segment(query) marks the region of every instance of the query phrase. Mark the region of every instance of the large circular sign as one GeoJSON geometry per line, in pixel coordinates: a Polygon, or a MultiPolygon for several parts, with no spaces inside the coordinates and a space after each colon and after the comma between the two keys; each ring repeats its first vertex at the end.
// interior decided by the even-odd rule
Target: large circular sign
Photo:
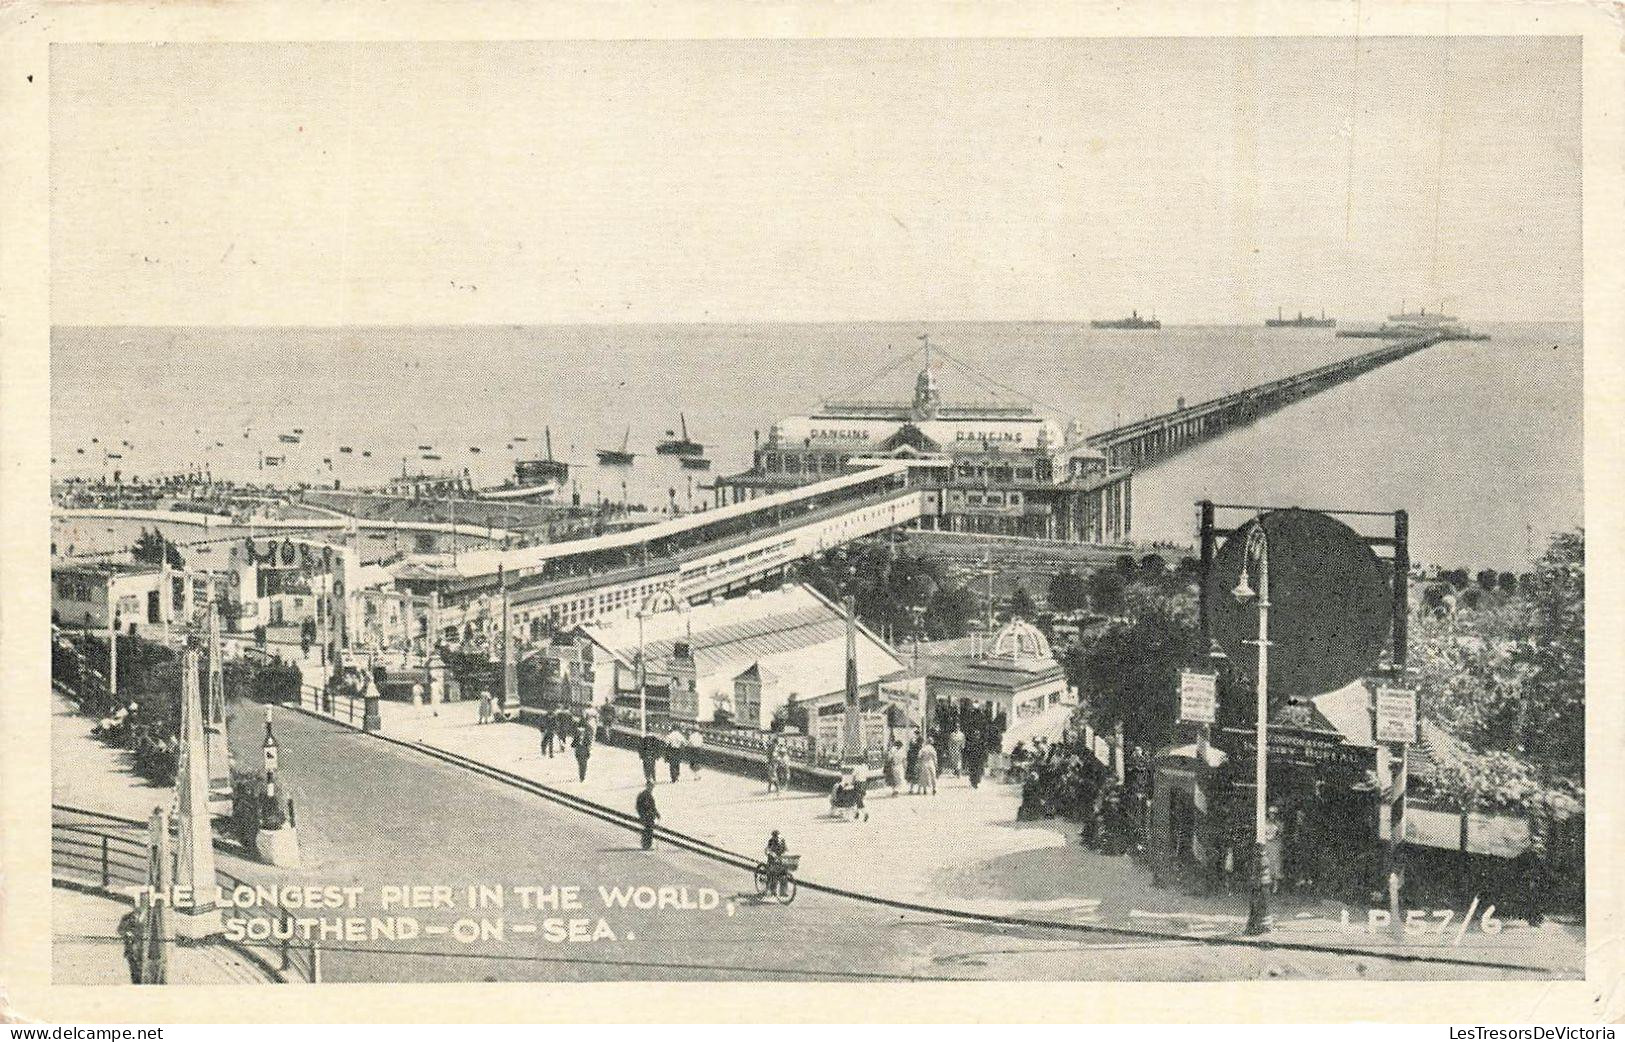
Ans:
{"type": "Polygon", "coordinates": [[[1212,635],[1244,677],[1256,674],[1260,576],[1257,558],[1247,561],[1248,582],[1255,595],[1238,600],[1234,593],[1241,575],[1246,544],[1255,526],[1262,523],[1266,544],[1269,611],[1268,685],[1272,696],[1309,697],[1337,689],[1370,672],[1390,632],[1391,593],[1385,568],[1362,537],[1345,524],[1322,513],[1291,509],[1268,513],[1241,526],[1217,551],[1203,591],[1212,635]]]}

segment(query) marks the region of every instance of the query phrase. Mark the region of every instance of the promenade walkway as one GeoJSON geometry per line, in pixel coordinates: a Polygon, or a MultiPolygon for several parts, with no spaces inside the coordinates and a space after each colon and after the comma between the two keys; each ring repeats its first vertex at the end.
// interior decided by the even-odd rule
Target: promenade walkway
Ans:
{"type": "MultiPolygon", "coordinates": [[[[770,831],[779,828],[808,878],[877,896],[967,911],[1139,928],[1198,936],[1239,935],[1246,921],[1246,893],[1204,896],[1161,884],[1134,858],[1104,856],[1080,845],[1074,825],[1063,820],[1016,822],[1019,789],[989,780],[973,790],[965,778],[943,777],[937,795],[891,795],[887,786],[871,785],[867,822],[830,818],[827,793],[769,793],[764,780],[704,766],[696,777],[685,762],[674,784],[662,759],[657,774],[656,796],[662,824],[746,854],[759,855],[770,831]]],[[[383,703],[383,726],[389,736],[453,752],[628,812],[643,784],[642,766],[633,751],[595,743],[586,781],[579,781],[572,751],[560,748],[550,759],[540,753],[539,731],[529,724],[477,724],[477,703],[461,702],[428,707],[383,703]]],[[[1547,966],[1564,975],[1584,972],[1584,927],[1550,921],[1540,928],[1509,920],[1498,935],[1473,928],[1456,940],[1456,929],[1406,938],[1366,931],[1368,908],[1317,897],[1282,894],[1273,901],[1273,937],[1284,941],[1445,955],[1547,966]]]]}
{"type": "MultiPolygon", "coordinates": [[[[155,807],[171,807],[174,788],[153,785],[134,772],[129,752],[108,745],[90,734],[95,722],[79,714],[65,698],[53,693],[51,742],[52,802],[135,819],[145,819],[155,807]]],[[[113,897],[57,885],[52,890],[52,978],[56,984],[105,984],[130,983],[117,926],[131,906],[113,897]]],[[[272,979],[263,968],[226,944],[177,946],[171,951],[170,982],[184,984],[224,984],[269,983],[272,979]]]]}
{"type": "MultiPolygon", "coordinates": [[[[658,764],[656,796],[664,825],[747,854],[760,855],[771,831],[777,828],[802,859],[803,870],[821,880],[904,900],[925,900],[938,895],[937,877],[943,868],[1001,856],[1061,847],[1068,838],[1055,828],[1016,826],[1014,821],[1020,793],[1014,787],[988,782],[973,790],[966,778],[943,777],[937,796],[891,796],[888,787],[870,785],[867,822],[830,817],[828,792],[791,791],[769,794],[765,779],[703,767],[697,776],[685,761],[678,782],[671,783],[666,760],[658,764]]],[[[551,758],[541,755],[539,729],[529,724],[477,724],[477,702],[444,703],[433,709],[388,702],[382,708],[385,734],[458,753],[630,813],[644,781],[641,764],[635,752],[600,742],[594,745],[585,782],[580,781],[572,750],[559,748],[551,758]]],[[[1092,909],[1092,900],[1079,896],[1077,911],[1092,909]]]]}

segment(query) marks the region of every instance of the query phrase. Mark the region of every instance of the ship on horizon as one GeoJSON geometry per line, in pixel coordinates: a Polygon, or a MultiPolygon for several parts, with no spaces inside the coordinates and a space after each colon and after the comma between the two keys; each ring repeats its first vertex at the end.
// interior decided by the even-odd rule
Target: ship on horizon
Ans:
{"type": "Polygon", "coordinates": [[[1408,312],[1403,301],[1400,313],[1388,316],[1388,321],[1396,325],[1407,326],[1436,326],[1458,323],[1458,318],[1444,313],[1442,303],[1438,311],[1430,313],[1424,305],[1416,312],[1408,312]]]}
{"type": "Polygon", "coordinates": [[[1139,316],[1136,308],[1129,317],[1117,319],[1097,319],[1090,322],[1091,328],[1102,329],[1134,330],[1155,329],[1161,329],[1161,323],[1154,315],[1149,318],[1139,316]]]}
{"type": "Polygon", "coordinates": [[[1273,328],[1332,328],[1336,326],[1337,322],[1335,318],[1327,318],[1323,308],[1319,317],[1304,315],[1300,310],[1294,318],[1285,318],[1282,309],[1278,308],[1277,316],[1272,319],[1266,319],[1265,326],[1273,328]]]}

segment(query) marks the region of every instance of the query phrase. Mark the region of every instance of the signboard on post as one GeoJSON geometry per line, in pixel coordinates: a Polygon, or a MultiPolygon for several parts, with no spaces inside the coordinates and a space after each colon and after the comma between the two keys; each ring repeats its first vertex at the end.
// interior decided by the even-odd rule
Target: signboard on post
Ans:
{"type": "Polygon", "coordinates": [[[1181,674],[1180,695],[1180,719],[1185,722],[1211,724],[1216,721],[1216,675],[1183,670],[1181,674]]]}
{"type": "Polygon", "coordinates": [[[1417,722],[1417,710],[1416,691],[1412,689],[1379,687],[1376,692],[1375,739],[1379,742],[1410,744],[1416,742],[1417,722]]]}

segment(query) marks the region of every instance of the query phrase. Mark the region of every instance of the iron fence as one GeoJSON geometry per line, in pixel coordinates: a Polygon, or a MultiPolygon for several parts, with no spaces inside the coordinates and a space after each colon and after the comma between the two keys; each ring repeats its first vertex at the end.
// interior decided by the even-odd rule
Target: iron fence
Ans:
{"type": "MultiPolygon", "coordinates": [[[[106,893],[120,900],[134,902],[132,890],[149,885],[151,880],[148,823],[82,808],[52,804],[52,880],[106,893]]],[[[248,941],[242,942],[283,979],[319,983],[321,978],[321,950],[316,940],[299,937],[295,918],[279,904],[255,901],[247,907],[232,907],[233,914],[241,918],[265,921],[266,927],[247,929],[248,941]],[[259,932],[266,934],[262,941],[253,936],[259,932]]],[[[254,884],[222,869],[216,871],[216,882],[223,891],[254,890],[254,884]]]]}

